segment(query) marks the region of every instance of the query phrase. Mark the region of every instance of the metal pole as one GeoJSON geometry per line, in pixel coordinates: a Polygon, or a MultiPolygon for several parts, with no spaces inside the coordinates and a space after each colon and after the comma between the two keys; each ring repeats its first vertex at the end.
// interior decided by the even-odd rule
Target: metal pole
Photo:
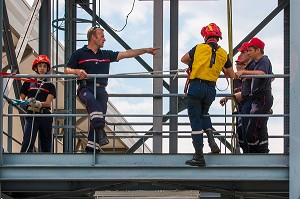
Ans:
{"type": "MultiPolygon", "coordinates": [[[[92,25],[95,26],[96,26],[96,1],[94,0],[92,2],[92,23],[93,21],[92,25]]],[[[100,0],[99,0],[99,4],[100,4],[100,0]]]]}
{"type": "MultiPolygon", "coordinates": [[[[7,150],[10,154],[12,151],[12,131],[13,121],[12,117],[8,117],[8,125],[7,134],[8,134],[7,138],[8,136],[7,141],[7,150]]],[[[13,109],[11,104],[9,104],[8,107],[8,114],[12,114],[13,113],[13,109]]]]}
{"type": "Polygon", "coordinates": [[[42,3],[39,14],[39,54],[44,54],[48,56],[49,57],[51,57],[51,42],[50,44],[51,38],[51,33],[50,35],[51,27],[51,1],[47,0],[42,0],[42,3]]]}
{"type": "MultiPolygon", "coordinates": [[[[232,0],[227,0],[227,11],[228,29],[228,40],[229,52],[229,56],[233,63],[233,39],[232,22],[232,0]]],[[[236,119],[233,117],[231,118],[232,124],[232,128],[234,131],[235,127],[234,124],[236,119]]],[[[231,110],[233,113],[235,108],[234,103],[234,102],[232,99],[231,104],[231,110]]],[[[234,91],[233,85],[233,81],[234,80],[230,79],[231,85],[231,93],[235,92],[234,91]]],[[[233,140],[233,143],[231,143],[233,146],[234,150],[231,151],[235,151],[235,147],[236,147],[233,140]]],[[[226,124],[226,119],[225,122],[226,124]]],[[[225,128],[226,130],[226,125],[225,128]]],[[[225,149],[226,151],[226,148],[225,149]]]]}
{"type": "MultiPolygon", "coordinates": [[[[170,1],[170,70],[177,70],[178,68],[178,13],[179,1],[177,0],[172,0],[174,1],[170,1]]],[[[178,135],[179,134],[175,133],[174,134],[170,134],[169,145],[169,153],[177,153],[178,149],[178,135]]],[[[170,97],[170,114],[178,114],[178,98],[176,97],[170,97]]],[[[170,93],[178,93],[178,80],[179,79],[175,78],[176,79],[170,78],[170,93]]],[[[177,131],[178,129],[178,118],[176,117],[171,117],[170,120],[170,125],[169,127],[170,131],[177,131]]],[[[174,71],[173,74],[175,73],[174,71]]]]}
{"type": "MultiPolygon", "coordinates": [[[[156,56],[154,56],[153,61],[153,67],[154,71],[162,71],[163,69],[163,48],[162,50],[163,44],[163,0],[156,0],[158,1],[154,1],[154,17],[153,24],[154,22],[153,33],[154,33],[153,38],[153,46],[157,46],[161,48],[156,56]]],[[[163,145],[162,144],[162,134],[160,133],[155,133],[153,136],[153,152],[156,153],[162,153],[162,149],[163,145]]],[[[153,114],[162,114],[163,112],[163,101],[162,97],[153,97],[153,114]]],[[[153,94],[163,94],[163,79],[161,78],[157,78],[153,79],[153,94]]],[[[153,117],[153,131],[162,131],[162,117],[153,117]]]]}
{"type": "MultiPolygon", "coordinates": [[[[284,74],[290,74],[290,24],[290,8],[291,7],[287,6],[284,9],[284,33],[283,31],[284,37],[284,66],[283,71],[284,69],[284,74]]],[[[284,109],[284,114],[289,114],[290,103],[289,99],[290,93],[290,78],[284,78],[284,103],[283,101],[284,109]]],[[[287,118],[283,118],[284,124],[284,133],[285,135],[289,135],[290,131],[289,126],[290,118],[286,117],[287,118]]],[[[287,154],[289,153],[289,139],[285,138],[284,141],[284,153],[287,154]]],[[[283,0],[279,0],[278,2],[279,6],[281,4],[283,0]]]]}
{"type": "MultiPolygon", "coordinates": [[[[69,58],[70,58],[71,54],[75,51],[76,45],[76,10],[76,5],[75,0],[66,0],[65,7],[65,16],[66,20],[65,25],[65,57],[66,63],[69,58]]],[[[76,112],[76,86],[74,81],[70,82],[66,82],[65,87],[65,105],[64,103],[65,109],[68,113],[72,113],[76,112]]],[[[69,126],[68,127],[64,129],[64,136],[65,134],[64,141],[64,152],[72,153],[73,149],[73,136],[75,133],[75,129],[73,128],[75,125],[76,118],[74,117],[68,117],[65,121],[65,125],[69,126]]]]}
{"type": "MultiPolygon", "coordinates": [[[[3,165],[2,158],[3,139],[3,109],[4,108],[0,108],[0,151],[1,149],[0,156],[0,166],[2,166],[3,165]]],[[[1,47],[2,45],[2,40],[3,36],[2,32],[3,28],[3,22],[2,24],[3,18],[3,0],[0,0],[0,41],[1,47]]],[[[0,103],[2,106],[3,107],[3,78],[4,77],[0,76],[0,103]]],[[[0,52],[1,52],[0,60],[1,65],[2,64],[2,46],[0,52]]],[[[1,181],[0,183],[0,194],[1,192],[1,181]]],[[[1,67],[1,72],[2,70],[2,65],[1,67]]]]}
{"type": "Polygon", "coordinates": [[[289,198],[300,198],[300,191],[299,187],[300,181],[300,158],[299,154],[300,148],[300,136],[299,131],[300,127],[299,118],[300,107],[299,104],[300,92],[299,88],[300,80],[300,44],[299,35],[300,27],[298,22],[300,15],[299,10],[300,4],[300,0],[290,0],[290,33],[290,50],[292,53],[290,56],[290,90],[293,92],[290,92],[290,142],[289,175],[289,198]]]}
{"type": "MultiPolygon", "coordinates": [[[[2,168],[3,162],[2,156],[3,140],[3,108],[0,108],[0,151],[1,149],[0,156],[0,165],[2,168]]],[[[3,0],[0,0],[0,41],[1,47],[2,45],[2,40],[3,36],[2,32],[3,28],[3,22],[2,24],[3,18],[3,0]]],[[[0,76],[0,105],[4,106],[3,105],[3,78],[4,77],[0,76]]],[[[2,184],[0,180],[0,196],[2,199],[2,184]]],[[[0,63],[2,63],[2,47],[1,48],[0,50],[1,54],[0,59],[0,63]]],[[[2,65],[1,67],[1,72],[2,70],[2,65]]]]}

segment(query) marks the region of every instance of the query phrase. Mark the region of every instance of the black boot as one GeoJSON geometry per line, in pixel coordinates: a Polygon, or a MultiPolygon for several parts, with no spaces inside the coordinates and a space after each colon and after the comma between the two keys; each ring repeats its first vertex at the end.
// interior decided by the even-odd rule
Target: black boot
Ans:
{"type": "MultiPolygon", "coordinates": [[[[93,153],[94,152],[94,148],[87,146],[86,145],[85,152],[88,153],[93,153]]],[[[96,149],[96,153],[100,153],[100,150],[96,149]]]]}
{"type": "Polygon", "coordinates": [[[209,129],[205,130],[205,131],[207,135],[209,146],[211,148],[211,152],[214,153],[220,153],[221,151],[216,143],[214,139],[212,130],[210,129],[209,129]]]}
{"type": "Polygon", "coordinates": [[[202,149],[200,150],[196,150],[195,154],[194,154],[192,159],[191,160],[187,160],[185,164],[193,166],[197,166],[202,167],[206,166],[205,160],[203,155],[203,151],[202,149]]]}
{"type": "Polygon", "coordinates": [[[108,140],[106,132],[105,133],[104,129],[98,129],[100,130],[96,130],[99,136],[99,145],[102,146],[109,144],[109,140],[108,140]]]}

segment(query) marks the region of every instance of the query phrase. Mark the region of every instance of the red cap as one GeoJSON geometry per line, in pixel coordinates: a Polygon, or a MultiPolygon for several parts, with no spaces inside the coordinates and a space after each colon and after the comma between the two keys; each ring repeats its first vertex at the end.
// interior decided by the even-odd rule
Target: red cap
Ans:
{"type": "Polygon", "coordinates": [[[241,57],[240,54],[235,62],[238,63],[242,63],[241,57]]]}
{"type": "Polygon", "coordinates": [[[265,43],[259,39],[257,38],[252,38],[248,45],[248,47],[255,46],[263,50],[265,45],[265,43]]]}
{"type": "Polygon", "coordinates": [[[238,52],[247,51],[248,49],[249,43],[248,42],[244,42],[241,46],[242,47],[238,48],[238,52]]]}

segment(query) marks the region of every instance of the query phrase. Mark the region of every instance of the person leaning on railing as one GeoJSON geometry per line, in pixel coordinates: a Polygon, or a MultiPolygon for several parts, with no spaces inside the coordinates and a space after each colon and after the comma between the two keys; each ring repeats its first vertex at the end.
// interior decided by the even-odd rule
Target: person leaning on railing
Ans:
{"type": "MultiPolygon", "coordinates": [[[[41,145],[41,152],[50,152],[52,143],[52,129],[53,117],[38,117],[39,114],[50,114],[51,104],[53,100],[56,96],[56,90],[54,84],[50,82],[47,82],[47,78],[39,78],[37,83],[25,82],[23,84],[20,91],[20,96],[21,100],[25,100],[26,98],[29,103],[26,107],[27,114],[35,114],[35,117],[29,116],[25,118],[25,128],[24,132],[22,145],[21,152],[33,152],[34,148],[34,144],[37,136],[37,132],[39,132],[39,137],[41,145]]],[[[50,62],[49,58],[45,55],[38,55],[34,60],[32,66],[32,70],[39,74],[43,75],[50,71],[50,62]]]]}
{"type": "MultiPolygon", "coordinates": [[[[252,78],[239,78],[233,80],[234,93],[236,98],[236,103],[237,112],[241,114],[250,114],[251,105],[252,103],[252,99],[248,97],[251,92],[251,86],[252,78]]],[[[238,50],[240,53],[236,62],[236,69],[237,71],[244,70],[253,70],[255,66],[255,61],[250,58],[248,54],[248,42],[244,42],[240,48],[238,50]],[[241,68],[239,64],[244,64],[241,68]]],[[[243,153],[248,153],[248,146],[246,136],[246,127],[248,123],[249,117],[237,117],[236,130],[238,137],[238,142],[243,151],[243,153]]],[[[227,101],[223,97],[220,101],[220,103],[223,107],[227,101]]]]}
{"type": "Polygon", "coordinates": [[[106,87],[108,83],[108,78],[96,78],[96,85],[94,85],[94,79],[87,79],[87,74],[109,74],[110,64],[112,62],[116,62],[124,58],[132,58],[147,53],[155,56],[159,48],[150,48],[132,49],[121,52],[117,52],[109,50],[101,50],[103,47],[106,40],[104,34],[104,30],[98,26],[94,26],[89,29],[87,33],[88,45],[85,45],[81,48],[75,51],[71,56],[64,71],[65,74],[75,74],[80,78],[77,82],[79,85],[77,92],[77,94],[80,100],[85,106],[89,115],[90,120],[90,124],[87,144],[85,148],[86,152],[93,152],[94,148],[98,152],[100,152],[100,147],[110,143],[104,130],[105,124],[105,118],[102,114],[106,114],[107,109],[108,95],[106,91],[106,87]],[[96,86],[96,98],[94,95],[94,86],[96,86]],[[94,129],[96,132],[96,139],[94,142],[94,129]]]}
{"type": "MultiPolygon", "coordinates": [[[[269,114],[273,103],[273,96],[271,90],[271,78],[252,78],[249,96],[246,96],[250,99],[251,104],[249,104],[250,114],[269,114]]],[[[268,142],[268,134],[267,125],[268,117],[250,117],[247,124],[245,124],[246,128],[246,133],[245,135],[247,140],[249,153],[269,153],[268,142]]],[[[272,69],[272,65],[268,57],[264,53],[264,49],[265,45],[264,42],[257,38],[252,38],[248,45],[248,54],[251,59],[255,61],[253,70],[241,70],[236,72],[236,77],[238,78],[242,75],[256,75],[273,74],[272,69]]]]}

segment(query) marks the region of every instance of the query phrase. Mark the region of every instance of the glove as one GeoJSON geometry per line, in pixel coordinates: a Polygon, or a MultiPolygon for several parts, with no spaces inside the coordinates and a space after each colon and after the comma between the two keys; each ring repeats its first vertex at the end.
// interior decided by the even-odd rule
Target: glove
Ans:
{"type": "Polygon", "coordinates": [[[40,108],[42,107],[42,103],[40,101],[33,99],[35,98],[30,98],[26,101],[28,101],[30,106],[40,108]]]}
{"type": "Polygon", "coordinates": [[[29,98],[27,99],[28,103],[35,101],[35,99],[31,97],[32,98],[29,98]]]}

